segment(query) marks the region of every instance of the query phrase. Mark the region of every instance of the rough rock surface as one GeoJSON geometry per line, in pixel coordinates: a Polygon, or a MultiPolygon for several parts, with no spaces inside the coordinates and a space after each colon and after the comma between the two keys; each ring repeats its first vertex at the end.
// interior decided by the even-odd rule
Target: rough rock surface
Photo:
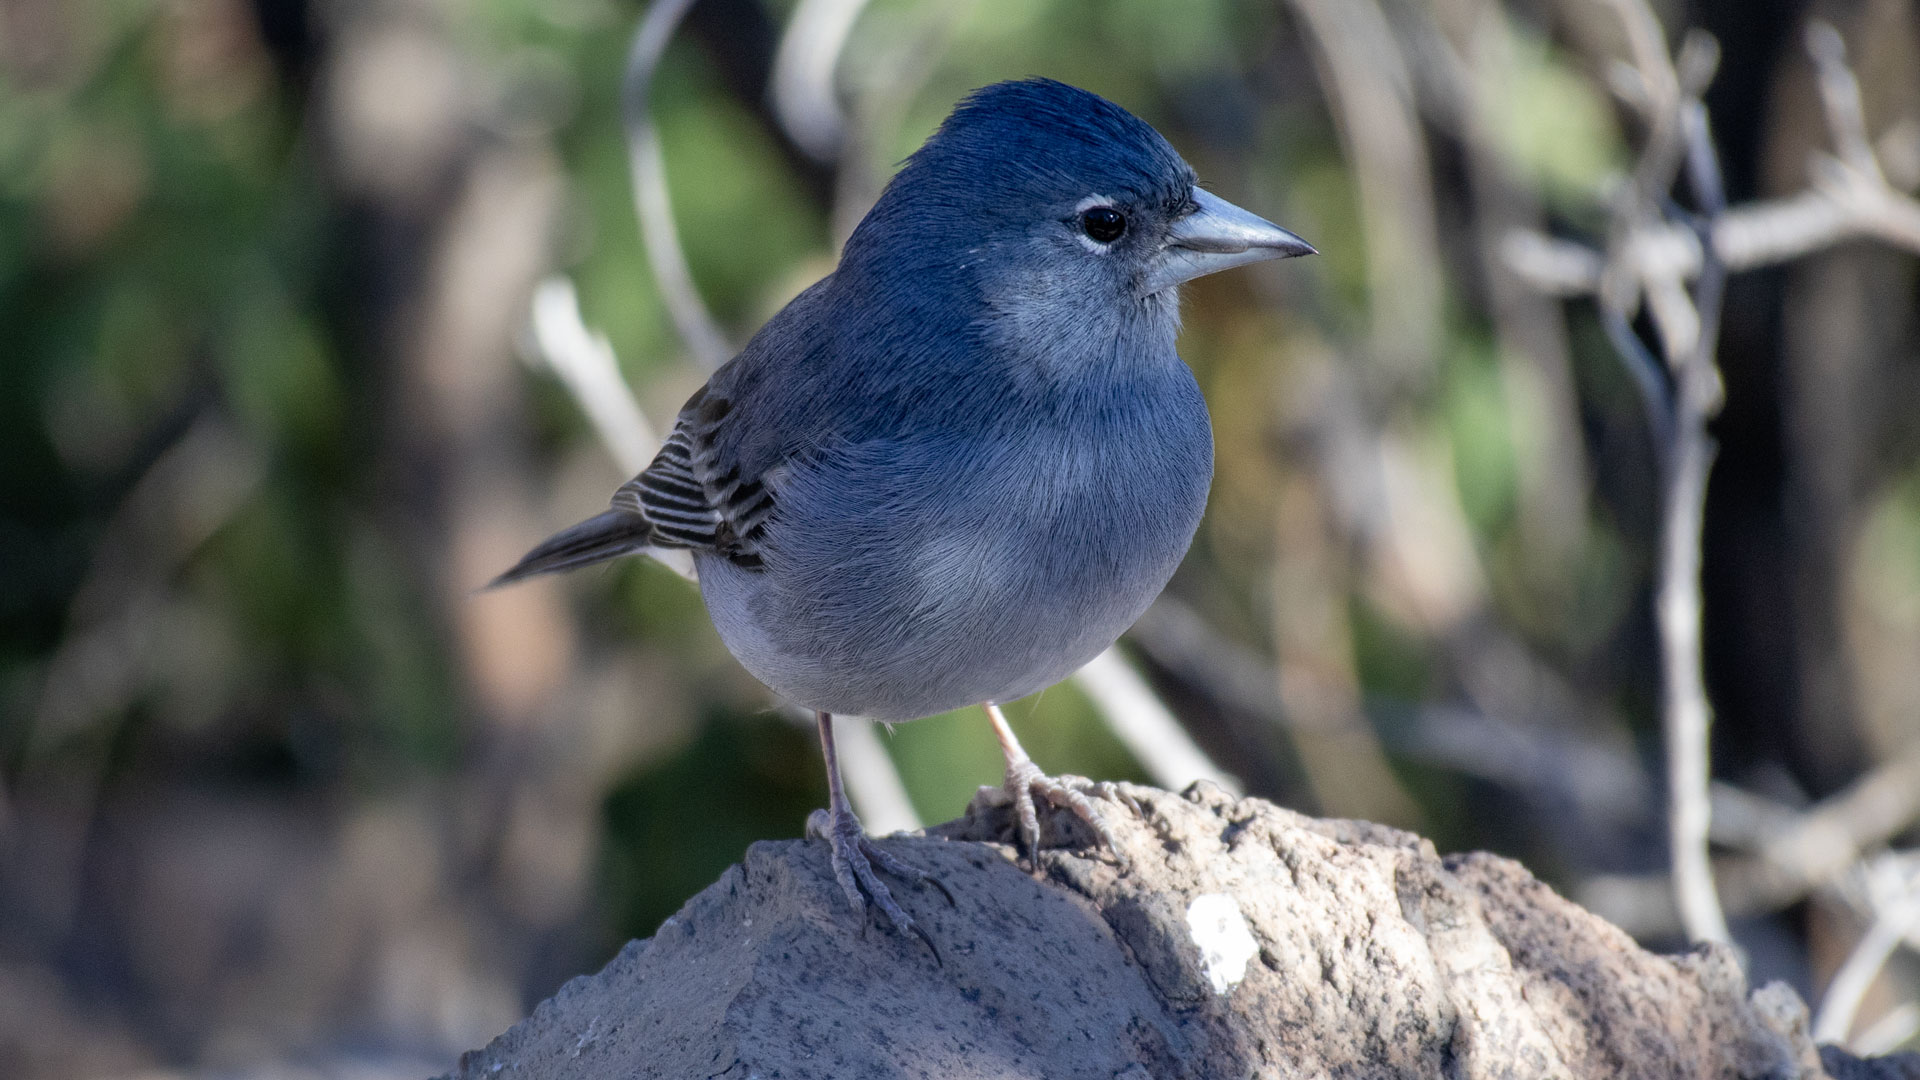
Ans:
{"type": "MultiPolygon", "coordinates": [[[[576,979],[486,1048],[463,1056],[458,1078],[854,1079],[873,1078],[1139,1080],[1260,1077],[1675,1078],[1920,1078],[1920,1057],[1860,1062],[1829,1048],[1825,1065],[1807,1035],[1805,1006],[1782,984],[1749,994],[1735,960],[1722,949],[1659,957],[1550,890],[1513,862],[1483,854],[1442,858],[1420,837],[1366,823],[1310,819],[1256,799],[1236,800],[1206,785],[1180,795],[1126,785],[1142,813],[1106,803],[1130,869],[1076,847],[1043,853],[1040,881],[1013,864],[1007,812],[978,799],[964,818],[919,837],[893,837],[889,849],[942,877],[954,896],[900,885],[901,900],[939,949],[855,916],[833,882],[822,843],[763,842],[645,941],[633,942],[599,974],[576,979]]],[[[1050,841],[1083,845],[1080,824],[1059,813],[1046,822],[1050,841]]]]}

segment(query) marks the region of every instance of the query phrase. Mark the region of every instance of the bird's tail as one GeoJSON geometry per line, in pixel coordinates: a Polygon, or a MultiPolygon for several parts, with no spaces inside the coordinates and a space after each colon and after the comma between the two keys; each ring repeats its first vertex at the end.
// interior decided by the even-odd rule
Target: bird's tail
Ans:
{"type": "Polygon", "coordinates": [[[622,509],[613,509],[559,532],[532,549],[513,566],[488,584],[489,589],[513,583],[531,576],[574,569],[645,550],[655,540],[652,526],[640,515],[622,509]]]}

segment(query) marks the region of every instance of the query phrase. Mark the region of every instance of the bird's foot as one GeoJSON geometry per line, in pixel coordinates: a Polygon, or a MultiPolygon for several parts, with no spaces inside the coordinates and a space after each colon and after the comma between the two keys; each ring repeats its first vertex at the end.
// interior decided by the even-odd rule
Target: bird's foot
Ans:
{"type": "Polygon", "coordinates": [[[836,810],[817,809],[809,815],[806,830],[808,836],[825,840],[831,845],[830,861],[834,875],[847,899],[857,912],[865,913],[869,899],[896,929],[916,935],[940,961],[939,953],[932,940],[899,905],[888,886],[878,877],[877,870],[916,885],[932,884],[953,904],[953,895],[938,878],[907,863],[881,848],[865,832],[857,817],[848,809],[843,807],[836,810]]]}
{"type": "Polygon", "coordinates": [[[1124,868],[1127,862],[1107,821],[1093,801],[1093,797],[1109,800],[1128,807],[1138,815],[1140,808],[1130,795],[1111,782],[1096,782],[1074,775],[1048,776],[1030,760],[1023,757],[1008,762],[1003,790],[1012,801],[1021,837],[1025,842],[1030,868],[1037,870],[1040,836],[1036,796],[1052,806],[1070,811],[1093,831],[1099,844],[1107,848],[1124,868]]]}

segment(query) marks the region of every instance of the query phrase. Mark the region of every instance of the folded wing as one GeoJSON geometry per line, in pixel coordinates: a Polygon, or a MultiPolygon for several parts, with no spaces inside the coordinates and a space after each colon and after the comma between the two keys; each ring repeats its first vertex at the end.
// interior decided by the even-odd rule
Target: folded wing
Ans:
{"type": "Polygon", "coordinates": [[[763,566],[758,546],[774,507],[773,494],[760,478],[742,477],[739,465],[724,463],[716,449],[715,436],[732,408],[728,399],[705,387],[684,406],[671,433],[649,466],[617,491],[611,501],[611,509],[548,538],[488,585],[492,588],[540,574],[570,570],[653,548],[680,548],[719,555],[749,570],[763,566]]]}

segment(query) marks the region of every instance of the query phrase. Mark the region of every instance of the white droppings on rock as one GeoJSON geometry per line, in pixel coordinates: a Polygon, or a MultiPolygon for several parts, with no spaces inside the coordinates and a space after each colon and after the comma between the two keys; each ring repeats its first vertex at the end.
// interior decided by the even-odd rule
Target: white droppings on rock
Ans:
{"type": "Polygon", "coordinates": [[[1197,896],[1188,906],[1186,917],[1191,936],[1201,954],[1204,971],[1215,994],[1224,996],[1245,977],[1247,964],[1259,951],[1239,906],[1231,896],[1219,892],[1197,896]]]}

